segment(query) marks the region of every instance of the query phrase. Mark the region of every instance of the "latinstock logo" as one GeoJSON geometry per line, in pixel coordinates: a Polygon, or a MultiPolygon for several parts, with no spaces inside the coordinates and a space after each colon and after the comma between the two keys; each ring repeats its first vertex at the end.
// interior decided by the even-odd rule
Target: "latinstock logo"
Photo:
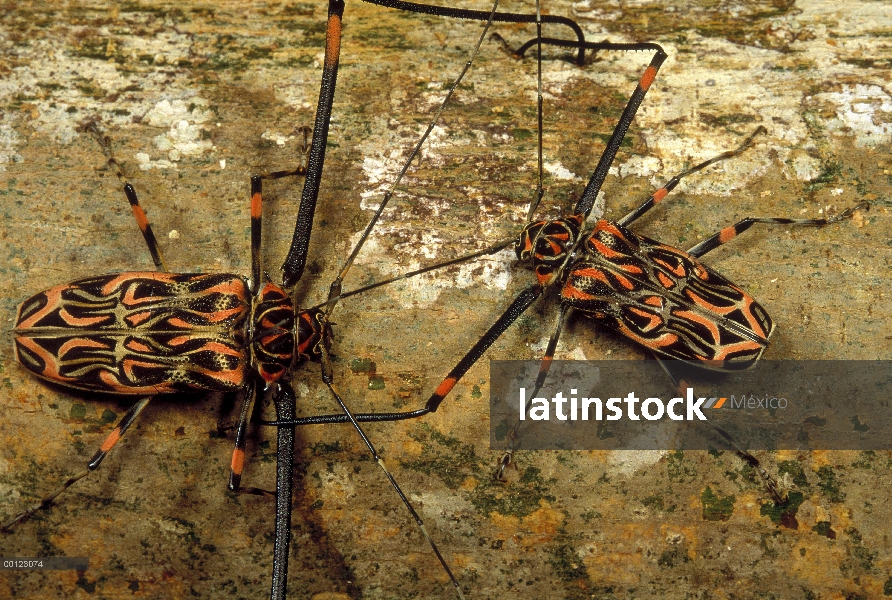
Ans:
{"type": "Polygon", "coordinates": [[[618,421],[625,416],[632,421],[659,421],[665,416],[674,421],[708,420],[700,408],[721,408],[727,398],[695,398],[694,390],[688,386],[685,391],[685,397],[676,397],[666,402],[657,397],[650,397],[643,400],[633,391],[622,397],[612,397],[604,401],[597,397],[578,397],[578,389],[570,389],[569,397],[559,390],[550,400],[543,397],[535,397],[527,401],[527,389],[522,387],[518,389],[519,420],[547,421],[551,420],[551,405],[554,404],[554,418],[559,421],[584,421],[595,420],[618,421]],[[683,413],[675,412],[684,408],[683,413]],[[566,410],[569,403],[569,414],[566,410]]]}
{"type": "Polygon", "coordinates": [[[892,450],[892,361],[762,361],[746,369],[718,371],[697,370],[695,365],[664,364],[657,361],[552,361],[544,378],[540,361],[492,361],[491,366],[490,410],[491,446],[495,449],[707,450],[731,445],[747,449],[892,450]]]}

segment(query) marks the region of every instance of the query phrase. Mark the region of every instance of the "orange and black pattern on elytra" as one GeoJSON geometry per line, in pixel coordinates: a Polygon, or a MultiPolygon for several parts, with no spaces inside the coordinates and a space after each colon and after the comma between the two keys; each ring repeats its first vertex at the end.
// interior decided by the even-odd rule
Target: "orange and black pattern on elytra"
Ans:
{"type": "Polygon", "coordinates": [[[767,345],[774,325],[765,309],[748,294],[711,268],[683,251],[635,234],[624,227],[601,219],[584,245],[584,254],[569,266],[561,291],[562,301],[662,356],[677,359],[701,361],[710,366],[720,362],[724,368],[746,368],[759,358],[767,345]]]}
{"type": "Polygon", "coordinates": [[[15,327],[15,348],[19,362],[40,377],[77,389],[124,394],[150,394],[189,390],[235,390],[244,386],[248,357],[244,345],[245,328],[250,311],[250,296],[246,282],[238,276],[229,274],[179,274],[152,272],[133,272],[86,278],[49,289],[30,298],[21,305],[15,327]]]}

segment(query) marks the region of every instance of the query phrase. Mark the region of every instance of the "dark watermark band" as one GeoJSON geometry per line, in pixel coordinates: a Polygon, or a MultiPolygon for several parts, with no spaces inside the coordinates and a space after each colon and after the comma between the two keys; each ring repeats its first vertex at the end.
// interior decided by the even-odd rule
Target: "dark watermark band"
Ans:
{"type": "Polygon", "coordinates": [[[750,450],[892,450],[892,361],[760,361],[748,370],[730,372],[677,361],[553,361],[543,386],[537,392],[535,382],[542,366],[541,361],[491,361],[491,447],[495,449],[658,450],[729,449],[728,435],[742,448],[750,450]]]}

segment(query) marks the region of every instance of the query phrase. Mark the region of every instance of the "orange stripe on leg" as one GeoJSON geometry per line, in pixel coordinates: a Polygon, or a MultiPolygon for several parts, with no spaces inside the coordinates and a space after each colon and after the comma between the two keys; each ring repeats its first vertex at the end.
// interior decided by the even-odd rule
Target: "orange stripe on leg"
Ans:
{"type": "Polygon", "coordinates": [[[641,88],[646,92],[655,79],[657,73],[657,69],[653,66],[648,66],[641,78],[639,84],[641,88]]]}
{"type": "Polygon", "coordinates": [[[232,457],[231,466],[231,471],[236,475],[240,476],[243,470],[244,462],[245,455],[243,449],[236,448],[233,453],[232,457]]]}
{"type": "Polygon", "coordinates": [[[454,387],[457,382],[457,378],[450,376],[443,380],[436,390],[434,396],[441,398],[445,397],[454,387]]]}
{"type": "Polygon", "coordinates": [[[260,218],[262,215],[262,196],[259,192],[252,195],[251,202],[251,218],[260,218]]]}
{"type": "Polygon", "coordinates": [[[100,447],[100,451],[108,453],[117,443],[120,439],[121,435],[121,431],[119,427],[116,427],[109,435],[100,447]]]}
{"type": "Polygon", "coordinates": [[[553,356],[544,356],[540,364],[539,373],[541,375],[548,372],[550,370],[551,364],[553,360],[553,356]]]}
{"type": "Polygon", "coordinates": [[[340,46],[341,28],[341,19],[336,15],[332,15],[329,20],[327,28],[326,63],[326,68],[333,68],[338,60],[340,46]]]}
{"type": "Polygon", "coordinates": [[[147,217],[145,213],[140,206],[135,204],[131,205],[134,216],[141,231],[145,232],[148,229],[149,225],[147,217]]]}
{"type": "Polygon", "coordinates": [[[734,226],[730,226],[721,230],[719,234],[719,242],[724,243],[736,237],[737,233],[735,230],[734,226]]]}

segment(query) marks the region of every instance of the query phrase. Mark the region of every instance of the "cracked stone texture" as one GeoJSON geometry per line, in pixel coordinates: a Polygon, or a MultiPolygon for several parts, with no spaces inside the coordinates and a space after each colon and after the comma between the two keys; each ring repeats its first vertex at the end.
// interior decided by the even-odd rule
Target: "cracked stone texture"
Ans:
{"type": "MultiPolygon", "coordinates": [[[[0,319],[8,324],[0,359],[0,515],[13,515],[80,470],[129,403],[124,399],[70,393],[35,380],[13,360],[10,328],[18,303],[44,289],[85,275],[152,267],[127,205],[95,142],[77,131],[84,119],[99,119],[154,225],[172,270],[248,273],[249,175],[288,167],[298,161],[299,127],[313,122],[324,41],[323,2],[73,2],[59,8],[22,0],[4,4],[0,28],[0,319]]],[[[885,2],[553,2],[544,10],[578,20],[590,40],[657,41],[670,54],[623,144],[596,211],[617,218],[678,171],[737,144],[760,124],[769,130],[748,153],[683,182],[668,200],[634,226],[640,233],[686,248],[745,215],[820,217],[868,199],[872,208],[852,221],[821,229],[757,228],[708,256],[708,262],[762,301],[778,325],[766,358],[890,359],[890,190],[892,186],[892,16],[885,2]]],[[[762,451],[758,456],[795,502],[792,515],[778,514],[756,475],[729,452],[527,452],[503,485],[489,479],[500,453],[488,449],[488,359],[540,357],[554,322],[555,304],[544,301],[528,311],[463,379],[438,412],[422,420],[366,427],[446,556],[469,598],[496,598],[511,593],[533,598],[876,598],[892,594],[890,453],[762,451]]],[[[0,596],[20,598],[263,598],[269,589],[274,507],[270,497],[230,494],[225,487],[236,415],[231,400],[212,395],[157,398],[96,473],[59,499],[58,505],[0,538],[2,556],[89,556],[88,572],[0,572],[0,596]]],[[[518,233],[535,186],[535,62],[514,60],[488,42],[346,281],[347,289],[489,245],[518,233]]],[[[481,25],[347,3],[341,69],[307,273],[296,290],[302,305],[318,302],[473,45],[481,25]]],[[[349,426],[321,426],[299,430],[289,597],[297,599],[455,597],[424,540],[349,426]]],[[[533,278],[505,253],[345,300],[335,314],[335,379],[354,411],[419,407],[456,361],[533,278]]],[[[578,196],[649,54],[606,53],[582,69],[564,61],[565,51],[547,50],[544,63],[546,195],[539,214],[558,215],[578,196]]],[[[299,201],[299,181],[266,185],[265,266],[277,280],[299,201]]],[[[644,354],[627,340],[581,319],[570,322],[557,357],[642,359],[644,354]]],[[[274,485],[274,432],[259,429],[250,442],[244,484],[269,489],[274,485]]],[[[315,363],[294,373],[301,414],[335,411],[315,363]]],[[[531,26],[495,25],[495,30],[516,45],[533,35],[531,26]]],[[[532,5],[514,2],[500,8],[533,12],[532,5]]]]}

